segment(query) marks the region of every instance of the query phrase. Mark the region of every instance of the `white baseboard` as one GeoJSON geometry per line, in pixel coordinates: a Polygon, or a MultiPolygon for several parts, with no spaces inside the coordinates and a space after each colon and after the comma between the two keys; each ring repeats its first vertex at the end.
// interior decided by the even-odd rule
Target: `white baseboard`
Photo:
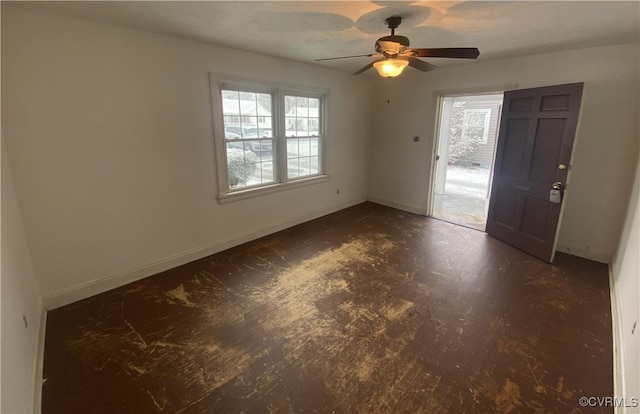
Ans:
{"type": "Polygon", "coordinates": [[[421,207],[413,206],[381,198],[369,196],[368,200],[375,203],[394,208],[420,215],[426,215],[426,209],[421,207]]]}
{"type": "Polygon", "coordinates": [[[594,251],[560,244],[557,244],[556,250],[561,252],[595,261],[606,264],[610,264],[612,259],[611,254],[594,251]]]}
{"type": "Polygon", "coordinates": [[[84,283],[43,297],[43,302],[46,309],[54,309],[113,289],[199,259],[276,232],[338,211],[366,201],[366,199],[362,198],[330,207],[312,211],[293,218],[279,224],[261,229],[228,241],[215,243],[187,251],[135,268],[84,283]]]}
{"type": "Polygon", "coordinates": [[[33,412],[36,414],[40,414],[42,410],[42,394],[43,378],[45,338],[46,331],[47,309],[43,306],[42,308],[39,328],[38,337],[38,343],[36,349],[34,376],[34,403],[33,412]]]}
{"type": "MultiPolygon", "coordinates": [[[[616,285],[611,264],[609,267],[609,280],[611,307],[612,325],[613,349],[613,353],[614,397],[627,397],[624,372],[624,353],[621,326],[622,319],[618,302],[618,297],[616,285]]],[[[626,407],[615,407],[615,414],[623,414],[627,413],[626,407]]]]}

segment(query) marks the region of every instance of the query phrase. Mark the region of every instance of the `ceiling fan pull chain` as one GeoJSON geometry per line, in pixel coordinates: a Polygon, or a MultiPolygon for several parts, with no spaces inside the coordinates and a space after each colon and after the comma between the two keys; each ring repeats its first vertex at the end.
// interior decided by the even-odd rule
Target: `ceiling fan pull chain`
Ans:
{"type": "Polygon", "coordinates": [[[388,95],[387,100],[387,104],[390,104],[391,85],[391,78],[387,78],[388,81],[387,86],[388,95]]]}

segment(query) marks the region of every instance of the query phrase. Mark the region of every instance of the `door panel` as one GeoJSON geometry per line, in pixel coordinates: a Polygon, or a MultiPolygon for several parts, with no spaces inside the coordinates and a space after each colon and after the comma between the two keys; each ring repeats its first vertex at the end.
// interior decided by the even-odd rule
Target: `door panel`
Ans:
{"type": "Polygon", "coordinates": [[[522,233],[539,240],[543,240],[546,233],[546,228],[549,211],[549,202],[532,197],[525,196],[522,219],[522,223],[520,229],[522,233]]]}
{"type": "Polygon", "coordinates": [[[510,228],[515,228],[516,224],[516,214],[518,198],[516,193],[512,191],[502,189],[497,192],[496,196],[497,200],[494,221],[498,224],[510,228]]]}
{"type": "Polygon", "coordinates": [[[519,98],[513,98],[508,112],[529,112],[533,109],[533,105],[534,101],[533,97],[523,97],[519,98]]]}
{"type": "Polygon", "coordinates": [[[519,177],[522,173],[522,162],[524,158],[527,140],[527,132],[529,128],[529,120],[525,119],[511,119],[506,126],[508,132],[505,136],[504,149],[505,154],[500,163],[500,173],[519,177]]]}
{"type": "Polygon", "coordinates": [[[550,156],[550,154],[559,154],[563,137],[565,124],[565,120],[561,119],[540,119],[538,123],[538,128],[535,138],[531,166],[529,175],[530,179],[542,183],[554,182],[557,168],[559,162],[557,157],[550,156]]]}
{"type": "Polygon", "coordinates": [[[503,106],[487,225],[487,233],[546,261],[552,261],[561,204],[549,202],[550,192],[554,183],[560,183],[563,188],[566,181],[580,106],[583,83],[571,84],[505,92],[503,106]]]}
{"type": "Polygon", "coordinates": [[[565,94],[561,95],[553,95],[543,96],[541,100],[541,111],[552,111],[556,110],[565,111],[569,110],[569,105],[571,98],[571,94],[565,94]]]}

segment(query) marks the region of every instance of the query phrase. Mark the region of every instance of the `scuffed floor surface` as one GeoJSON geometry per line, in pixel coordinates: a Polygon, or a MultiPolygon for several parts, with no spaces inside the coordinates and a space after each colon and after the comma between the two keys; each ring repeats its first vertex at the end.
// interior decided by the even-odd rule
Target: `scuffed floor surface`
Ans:
{"type": "Polygon", "coordinates": [[[558,413],[613,412],[609,409],[579,407],[580,396],[611,396],[613,391],[611,322],[607,266],[562,254],[551,266],[477,231],[369,203],[365,203],[53,311],[48,316],[45,352],[43,413],[305,413],[558,413]]]}

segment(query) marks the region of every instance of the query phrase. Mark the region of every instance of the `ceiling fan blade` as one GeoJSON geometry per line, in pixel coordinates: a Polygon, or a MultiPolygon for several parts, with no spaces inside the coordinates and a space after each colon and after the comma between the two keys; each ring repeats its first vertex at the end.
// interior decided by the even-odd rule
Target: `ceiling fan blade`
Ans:
{"type": "Polygon", "coordinates": [[[317,59],[313,61],[322,61],[333,60],[350,58],[363,57],[371,57],[375,55],[373,54],[368,54],[364,55],[358,55],[346,56],[329,58],[317,59]]]}
{"type": "Polygon", "coordinates": [[[351,75],[357,75],[366,71],[373,67],[373,63],[375,62],[371,62],[356,72],[351,75]]]}
{"type": "Polygon", "coordinates": [[[426,72],[434,70],[438,67],[427,62],[421,60],[414,57],[410,57],[408,58],[409,66],[410,66],[421,71],[426,72]]]}
{"type": "Polygon", "coordinates": [[[475,59],[479,56],[479,50],[476,48],[412,48],[411,50],[414,54],[415,57],[422,57],[445,58],[452,58],[475,59]]]}

